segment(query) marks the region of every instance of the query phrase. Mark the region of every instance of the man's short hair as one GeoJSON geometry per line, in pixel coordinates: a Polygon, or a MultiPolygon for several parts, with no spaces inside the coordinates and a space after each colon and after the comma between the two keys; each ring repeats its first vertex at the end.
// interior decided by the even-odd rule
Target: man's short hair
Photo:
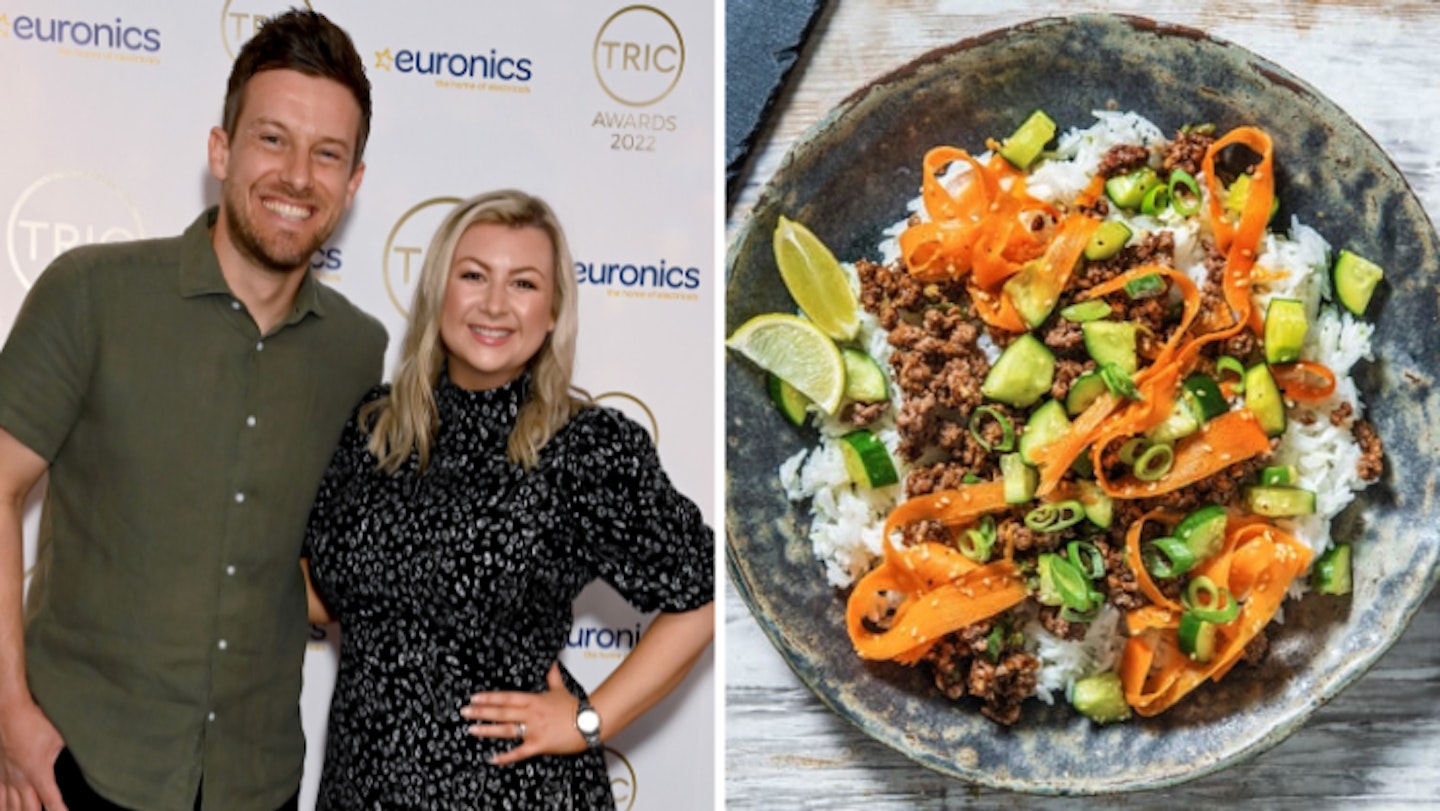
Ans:
{"type": "Polygon", "coordinates": [[[334,80],[351,91],[360,107],[361,118],[351,170],[360,163],[369,134],[372,108],[370,83],[365,73],[364,65],[349,35],[323,15],[310,10],[292,9],[267,21],[241,49],[229,75],[222,122],[224,131],[232,138],[243,106],[245,89],[249,80],[260,72],[277,69],[290,69],[309,76],[334,80]]]}

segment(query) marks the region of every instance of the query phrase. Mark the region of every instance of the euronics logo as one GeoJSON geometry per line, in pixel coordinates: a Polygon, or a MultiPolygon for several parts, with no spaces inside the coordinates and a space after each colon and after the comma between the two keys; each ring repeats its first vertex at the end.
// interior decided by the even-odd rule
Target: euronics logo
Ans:
{"type": "Polygon", "coordinates": [[[576,262],[577,281],[581,284],[608,286],[695,290],[700,286],[700,270],[696,267],[668,263],[662,257],[657,263],[605,262],[576,262]]]}
{"type": "Polygon", "coordinates": [[[638,622],[633,628],[617,628],[576,625],[571,628],[566,644],[567,648],[589,653],[597,653],[603,655],[614,655],[627,653],[635,647],[642,634],[641,626],[638,622]]]}
{"type": "Polygon", "coordinates": [[[161,50],[161,32],[156,28],[132,23],[119,16],[112,19],[75,19],[62,17],[19,14],[12,16],[8,13],[0,13],[0,38],[55,45],[65,49],[80,49],[79,53],[94,54],[109,52],[115,54],[153,55],[161,50]]]}
{"type": "Polygon", "coordinates": [[[374,52],[374,70],[427,79],[442,89],[519,93],[530,93],[529,83],[534,75],[534,65],[530,57],[508,54],[493,48],[475,51],[445,51],[387,47],[374,52]]]}

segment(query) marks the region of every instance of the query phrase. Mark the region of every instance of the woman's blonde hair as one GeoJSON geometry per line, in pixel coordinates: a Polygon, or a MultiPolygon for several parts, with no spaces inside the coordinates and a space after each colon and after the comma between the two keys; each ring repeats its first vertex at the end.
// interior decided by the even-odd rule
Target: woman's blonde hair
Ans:
{"type": "Polygon", "coordinates": [[[497,224],[512,228],[536,227],[549,236],[554,260],[552,312],[556,325],[528,364],[531,380],[508,443],[508,458],[528,470],[536,466],[541,448],[590,398],[571,384],[578,328],[577,285],[567,238],[552,209],[542,199],[517,190],[508,189],[485,193],[460,203],[445,219],[430,242],[414,294],[400,360],[389,396],[369,403],[360,413],[361,424],[370,427],[369,450],[377,457],[381,469],[394,474],[413,452],[418,453],[421,472],[426,468],[439,421],[434,391],[448,355],[439,331],[447,284],[458,241],[467,229],[475,224],[497,224]]]}

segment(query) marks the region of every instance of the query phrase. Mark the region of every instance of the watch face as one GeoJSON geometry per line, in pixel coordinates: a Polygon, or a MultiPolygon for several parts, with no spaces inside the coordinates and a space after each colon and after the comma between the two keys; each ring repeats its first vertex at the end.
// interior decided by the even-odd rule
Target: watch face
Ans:
{"type": "Polygon", "coordinates": [[[598,731],[600,726],[600,719],[597,712],[591,709],[580,711],[576,718],[576,726],[582,733],[587,734],[593,733],[598,731]]]}

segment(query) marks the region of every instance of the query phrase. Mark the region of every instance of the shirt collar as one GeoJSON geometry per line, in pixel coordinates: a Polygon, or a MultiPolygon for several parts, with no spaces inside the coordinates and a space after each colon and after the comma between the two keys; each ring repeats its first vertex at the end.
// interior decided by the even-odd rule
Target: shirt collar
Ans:
{"type": "MultiPolygon", "coordinates": [[[[181,238],[180,288],[182,297],[189,298],[210,295],[233,295],[223,276],[211,239],[211,232],[218,218],[218,207],[209,207],[185,231],[181,238]]],[[[318,283],[313,274],[307,271],[302,280],[286,324],[296,323],[309,314],[325,316],[318,283]]]]}

